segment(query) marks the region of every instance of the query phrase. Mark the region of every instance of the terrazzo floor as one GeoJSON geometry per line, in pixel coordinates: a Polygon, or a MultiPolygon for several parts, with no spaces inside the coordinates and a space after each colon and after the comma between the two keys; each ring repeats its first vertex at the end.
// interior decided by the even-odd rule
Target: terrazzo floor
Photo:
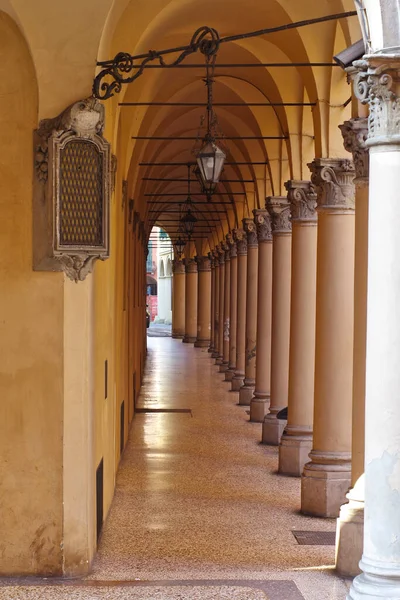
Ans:
{"type": "Polygon", "coordinates": [[[291,530],[335,531],[335,521],[306,517],[299,513],[300,480],[277,475],[278,449],[260,445],[261,425],[250,423],[246,408],[237,406],[238,394],[232,392],[207,351],[170,338],[149,338],[145,380],[137,407],[146,410],[135,416],[118,474],[114,501],[103,529],[98,553],[90,576],[83,581],[63,582],[0,582],[0,599],[87,600],[151,599],[174,600],[182,599],[283,600],[344,600],[349,583],[334,574],[334,546],[299,546],[291,530]]]}

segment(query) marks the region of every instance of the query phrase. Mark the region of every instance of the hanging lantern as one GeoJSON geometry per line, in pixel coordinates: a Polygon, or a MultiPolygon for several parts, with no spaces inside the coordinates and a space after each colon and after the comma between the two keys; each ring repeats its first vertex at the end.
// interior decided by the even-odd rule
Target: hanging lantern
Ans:
{"type": "Polygon", "coordinates": [[[175,242],[175,247],[178,259],[179,260],[181,260],[186,244],[186,241],[179,235],[178,239],[175,242]]]}
{"type": "Polygon", "coordinates": [[[212,182],[208,183],[210,184],[205,184],[202,177],[200,169],[198,165],[197,164],[193,171],[194,174],[200,185],[201,193],[207,196],[208,201],[211,202],[212,200],[212,196],[215,192],[216,187],[216,183],[212,182]]]}
{"type": "Polygon", "coordinates": [[[214,141],[210,140],[206,142],[197,155],[197,163],[200,171],[200,175],[205,189],[209,190],[212,185],[214,189],[219,180],[226,157],[225,153],[216,145],[214,141]]]}
{"type": "Polygon", "coordinates": [[[193,233],[194,228],[196,221],[197,223],[197,219],[195,216],[192,212],[190,206],[189,206],[187,211],[185,215],[181,218],[181,222],[187,235],[189,239],[193,233]]]}

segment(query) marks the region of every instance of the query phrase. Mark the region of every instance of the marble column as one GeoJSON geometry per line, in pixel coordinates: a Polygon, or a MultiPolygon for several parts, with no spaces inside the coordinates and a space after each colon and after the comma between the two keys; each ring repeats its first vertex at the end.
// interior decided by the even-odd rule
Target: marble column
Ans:
{"type": "Polygon", "coordinates": [[[173,260],[173,300],[172,307],[173,305],[172,320],[172,337],[174,338],[183,339],[185,332],[185,266],[183,260],[173,260]]]}
{"type": "Polygon", "coordinates": [[[239,392],[239,404],[249,406],[254,393],[255,381],[256,347],[257,317],[257,287],[258,265],[258,244],[256,227],[252,218],[245,218],[243,221],[243,227],[247,236],[247,269],[246,304],[246,339],[245,362],[245,376],[243,384],[239,392]]]}
{"type": "Polygon", "coordinates": [[[279,449],[279,473],[300,477],[312,446],[313,412],[314,398],[315,346],[316,277],[317,239],[316,190],[309,181],[292,180],[285,183],[291,208],[292,234],[292,271],[290,321],[289,381],[288,398],[288,418],[279,449]]]}
{"type": "Polygon", "coordinates": [[[185,334],[183,340],[184,343],[195,343],[197,336],[197,294],[198,282],[197,265],[195,259],[185,259],[185,271],[186,275],[185,280],[185,334]]]}
{"type": "Polygon", "coordinates": [[[198,297],[197,308],[198,312],[197,323],[197,338],[194,345],[202,348],[209,347],[210,343],[211,319],[211,262],[208,256],[198,256],[196,258],[198,274],[198,297]]]}
{"type": "Polygon", "coordinates": [[[247,283],[247,237],[244,229],[234,229],[234,238],[237,247],[238,261],[237,286],[237,329],[236,352],[236,367],[234,376],[232,380],[231,387],[231,391],[239,391],[244,382],[245,372],[246,329],[246,305],[247,283]]]}
{"type": "Polygon", "coordinates": [[[213,253],[209,251],[208,256],[210,261],[211,269],[211,316],[210,345],[207,352],[211,353],[214,351],[215,333],[215,265],[213,253]]]}
{"type": "Polygon", "coordinates": [[[258,268],[257,335],[256,343],[257,349],[257,356],[254,394],[250,404],[250,421],[262,423],[266,414],[270,399],[271,350],[272,300],[272,230],[271,217],[266,209],[255,209],[253,213],[257,230],[258,244],[258,268]]]}
{"type": "Polygon", "coordinates": [[[229,349],[230,327],[230,275],[231,271],[230,266],[230,247],[231,237],[227,235],[227,240],[224,246],[225,250],[225,266],[224,289],[224,307],[223,330],[223,359],[219,369],[220,372],[226,373],[229,367],[229,349]]]}
{"type": "Polygon", "coordinates": [[[271,349],[271,390],[269,412],[264,418],[262,430],[262,443],[278,446],[287,421],[276,418],[277,412],[286,407],[288,402],[289,361],[290,317],[291,269],[291,239],[292,229],[290,217],[290,205],[286,197],[279,196],[267,198],[266,206],[272,218],[273,251],[272,316],[271,349]]]}
{"type": "Polygon", "coordinates": [[[213,351],[211,355],[212,358],[217,359],[219,355],[218,349],[219,347],[219,310],[220,288],[220,278],[219,271],[220,271],[218,247],[216,247],[213,252],[215,270],[214,274],[215,280],[214,307],[214,346],[213,351]]]}
{"type": "MultiPolygon", "coordinates": [[[[396,600],[400,598],[400,405],[399,397],[400,383],[400,337],[399,318],[400,296],[400,223],[399,200],[400,146],[399,122],[400,118],[400,53],[397,47],[388,54],[371,54],[357,64],[361,69],[354,86],[356,94],[364,102],[369,102],[370,113],[368,123],[369,170],[367,320],[365,399],[365,509],[363,554],[359,565],[363,573],[354,579],[348,597],[352,600],[386,598],[396,600]]],[[[387,2],[387,6],[398,18],[398,8],[387,2]]]]}
{"type": "Polygon", "coordinates": [[[313,448],[309,456],[311,460],[304,467],[301,485],[301,509],[303,513],[325,517],[337,517],[351,482],[351,442],[354,294],[354,166],[352,160],[336,158],[317,158],[309,165],[312,175],[312,183],[316,186],[318,208],[316,335],[314,400],[313,448]]]}
{"type": "MultiPolygon", "coordinates": [[[[228,369],[225,374],[225,381],[232,381],[235,374],[236,368],[237,333],[237,311],[238,289],[237,281],[238,277],[238,269],[237,246],[233,237],[230,241],[230,318],[229,341],[229,362],[228,369]]],[[[233,233],[234,236],[235,229],[233,233]]]]}
{"type": "Polygon", "coordinates": [[[218,250],[219,272],[219,312],[218,335],[218,356],[216,359],[215,364],[220,366],[223,362],[224,333],[224,316],[225,294],[225,245],[223,241],[217,248],[218,250]]]}
{"type": "Polygon", "coordinates": [[[369,155],[366,143],[368,132],[367,118],[354,118],[340,126],[344,139],[345,149],[352,153],[356,172],[355,185],[355,270],[354,293],[354,339],[353,362],[353,397],[352,420],[352,453],[351,488],[347,495],[348,502],[341,507],[337,526],[336,549],[336,567],[338,572],[345,576],[355,576],[360,572],[359,565],[363,548],[364,504],[364,476],[365,416],[365,379],[367,300],[368,246],[368,201],[369,155]]]}

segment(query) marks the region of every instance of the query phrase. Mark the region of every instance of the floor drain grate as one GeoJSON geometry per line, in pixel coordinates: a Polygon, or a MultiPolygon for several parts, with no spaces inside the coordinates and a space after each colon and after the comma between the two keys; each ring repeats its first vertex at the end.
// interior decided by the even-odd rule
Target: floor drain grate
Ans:
{"type": "Polygon", "coordinates": [[[325,545],[334,546],[335,542],[336,532],[316,531],[307,531],[293,530],[292,532],[297,541],[299,545],[325,545]]]}
{"type": "Polygon", "coordinates": [[[136,413],[142,414],[155,413],[155,414],[160,413],[184,413],[192,415],[192,413],[191,409],[181,408],[175,408],[177,409],[171,408],[136,408],[136,413]]]}

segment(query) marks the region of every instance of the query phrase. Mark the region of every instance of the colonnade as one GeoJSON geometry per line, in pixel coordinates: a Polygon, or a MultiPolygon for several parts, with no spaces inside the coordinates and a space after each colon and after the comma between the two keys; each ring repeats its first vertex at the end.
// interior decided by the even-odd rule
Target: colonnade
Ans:
{"type": "MultiPolygon", "coordinates": [[[[397,138],[387,126],[383,137],[375,130],[368,132],[368,119],[359,116],[341,125],[345,148],[354,157],[316,158],[309,165],[311,179],[286,181],[287,196],[267,197],[265,207],[254,210],[253,218],[248,217],[209,253],[207,276],[199,279],[199,320],[205,319],[200,304],[206,301],[210,352],[232,391],[237,391],[239,404],[250,407],[250,421],[261,424],[260,436],[262,443],[279,446],[279,473],[301,477],[300,509],[305,514],[322,517],[337,517],[337,569],[344,575],[357,575],[363,547],[364,553],[360,565],[364,572],[356,578],[349,597],[373,596],[372,591],[379,585],[390,586],[390,597],[400,597],[400,530],[398,486],[395,482],[400,458],[398,424],[400,417],[399,330],[392,321],[399,295],[400,219],[398,208],[398,173],[400,152],[397,138]],[[278,413],[287,406],[287,421],[278,413]],[[367,518],[364,532],[364,487],[367,518]]],[[[394,85],[391,79],[375,85],[378,67],[368,62],[368,85],[381,94],[381,103],[389,102],[380,87],[394,85]]],[[[184,285],[174,287],[181,307],[184,285]]],[[[197,340],[204,342],[203,332],[208,328],[201,322],[197,340]]]]}

